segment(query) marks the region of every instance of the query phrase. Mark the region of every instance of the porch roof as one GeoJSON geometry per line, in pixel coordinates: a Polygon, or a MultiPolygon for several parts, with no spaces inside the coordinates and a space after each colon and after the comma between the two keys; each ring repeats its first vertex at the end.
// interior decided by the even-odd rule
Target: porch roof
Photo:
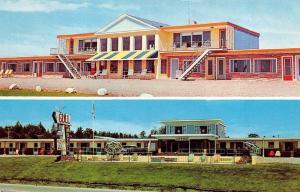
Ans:
{"type": "Polygon", "coordinates": [[[157,57],[158,51],[154,50],[150,50],[152,51],[130,51],[112,52],[101,52],[97,54],[86,61],[96,61],[115,60],[141,60],[156,59],[157,57]]]}
{"type": "Polygon", "coordinates": [[[219,138],[217,135],[211,134],[160,134],[156,135],[151,135],[154,137],[158,139],[159,140],[167,140],[165,139],[173,140],[177,140],[181,141],[190,140],[202,139],[215,140],[219,138]]]}

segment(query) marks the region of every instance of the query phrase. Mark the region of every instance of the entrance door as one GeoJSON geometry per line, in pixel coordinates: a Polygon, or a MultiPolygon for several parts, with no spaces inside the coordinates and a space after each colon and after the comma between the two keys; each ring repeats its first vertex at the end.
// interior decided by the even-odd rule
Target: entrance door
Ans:
{"type": "Polygon", "coordinates": [[[286,80],[293,80],[292,69],[292,57],[283,57],[283,79],[286,80]]]}
{"type": "Polygon", "coordinates": [[[25,154],[26,144],[27,143],[20,143],[19,146],[19,154],[24,155],[25,154]]]}
{"type": "Polygon", "coordinates": [[[300,55],[298,55],[297,57],[296,55],[296,60],[295,64],[296,68],[295,66],[296,71],[295,75],[296,73],[296,80],[300,80],[300,55]]]}
{"type": "Polygon", "coordinates": [[[38,61],[34,62],[33,63],[33,71],[34,75],[36,75],[38,77],[42,77],[43,69],[43,63],[38,61]]]}
{"type": "Polygon", "coordinates": [[[129,63],[129,61],[125,60],[123,62],[123,76],[124,80],[126,78],[128,78],[129,63]]]}
{"type": "Polygon", "coordinates": [[[214,80],[215,78],[215,72],[214,68],[215,69],[214,65],[214,61],[212,60],[206,60],[206,67],[205,78],[208,80],[214,80]]]}
{"type": "Polygon", "coordinates": [[[177,72],[179,67],[179,59],[177,58],[172,58],[171,61],[171,79],[175,79],[179,77],[176,77],[177,72]]]}
{"type": "Polygon", "coordinates": [[[226,74],[225,65],[226,67],[225,63],[225,59],[223,58],[217,58],[217,66],[216,64],[217,68],[217,75],[216,79],[221,80],[222,80],[226,79],[226,75],[225,72],[226,74]]]}

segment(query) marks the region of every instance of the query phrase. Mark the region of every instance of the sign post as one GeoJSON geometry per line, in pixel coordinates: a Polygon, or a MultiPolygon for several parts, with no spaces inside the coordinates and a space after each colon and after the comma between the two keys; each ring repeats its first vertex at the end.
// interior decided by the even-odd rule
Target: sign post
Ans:
{"type": "Polygon", "coordinates": [[[63,113],[59,111],[55,111],[52,113],[52,117],[54,122],[53,127],[56,133],[56,148],[57,146],[56,150],[61,151],[61,157],[66,157],[66,159],[69,159],[70,153],[70,131],[71,125],[70,120],[71,122],[71,117],[69,114],[63,113]]]}

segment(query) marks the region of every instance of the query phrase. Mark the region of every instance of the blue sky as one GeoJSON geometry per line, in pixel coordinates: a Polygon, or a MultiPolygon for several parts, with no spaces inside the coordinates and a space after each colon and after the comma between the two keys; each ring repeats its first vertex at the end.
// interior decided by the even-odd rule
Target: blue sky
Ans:
{"type": "Polygon", "coordinates": [[[300,25],[298,25],[300,16],[300,8],[298,0],[259,0],[190,0],[190,7],[187,0],[108,0],[35,0],[0,0],[0,21],[1,25],[0,36],[0,56],[41,55],[49,54],[49,49],[56,46],[56,42],[55,38],[57,34],[89,32],[93,32],[100,28],[120,15],[126,13],[159,21],[172,25],[181,24],[186,24],[188,20],[188,15],[199,23],[222,21],[230,21],[254,30],[261,33],[261,48],[300,47],[300,25]]]}
{"type": "Polygon", "coordinates": [[[70,100],[66,101],[62,100],[2,100],[0,103],[0,125],[8,125],[13,124],[18,120],[24,124],[41,122],[49,128],[52,124],[51,114],[56,106],[65,106],[64,111],[72,115],[73,130],[79,126],[88,127],[94,126],[91,117],[91,109],[92,103],[95,103],[96,109],[96,120],[94,124],[97,130],[108,131],[114,131],[132,133],[139,133],[143,130],[148,132],[154,127],[159,127],[160,120],[186,119],[222,118],[227,126],[227,134],[232,137],[243,137],[250,133],[257,133],[262,136],[269,136],[278,135],[288,137],[300,137],[300,100],[296,101],[288,100],[273,100],[255,101],[247,100],[243,101],[237,100],[160,100],[99,100],[95,101],[83,100],[70,100]]]}

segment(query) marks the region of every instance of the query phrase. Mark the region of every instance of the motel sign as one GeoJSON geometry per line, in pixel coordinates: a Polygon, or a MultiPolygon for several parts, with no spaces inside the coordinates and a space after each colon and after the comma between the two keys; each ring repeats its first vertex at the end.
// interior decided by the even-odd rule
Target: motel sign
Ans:
{"type": "Polygon", "coordinates": [[[56,131],[57,138],[57,150],[61,151],[61,155],[66,156],[64,155],[69,155],[70,147],[70,132],[71,122],[70,124],[71,119],[70,115],[65,113],[55,111],[55,112],[52,113],[52,117],[54,122],[54,125],[53,126],[56,131]]]}

